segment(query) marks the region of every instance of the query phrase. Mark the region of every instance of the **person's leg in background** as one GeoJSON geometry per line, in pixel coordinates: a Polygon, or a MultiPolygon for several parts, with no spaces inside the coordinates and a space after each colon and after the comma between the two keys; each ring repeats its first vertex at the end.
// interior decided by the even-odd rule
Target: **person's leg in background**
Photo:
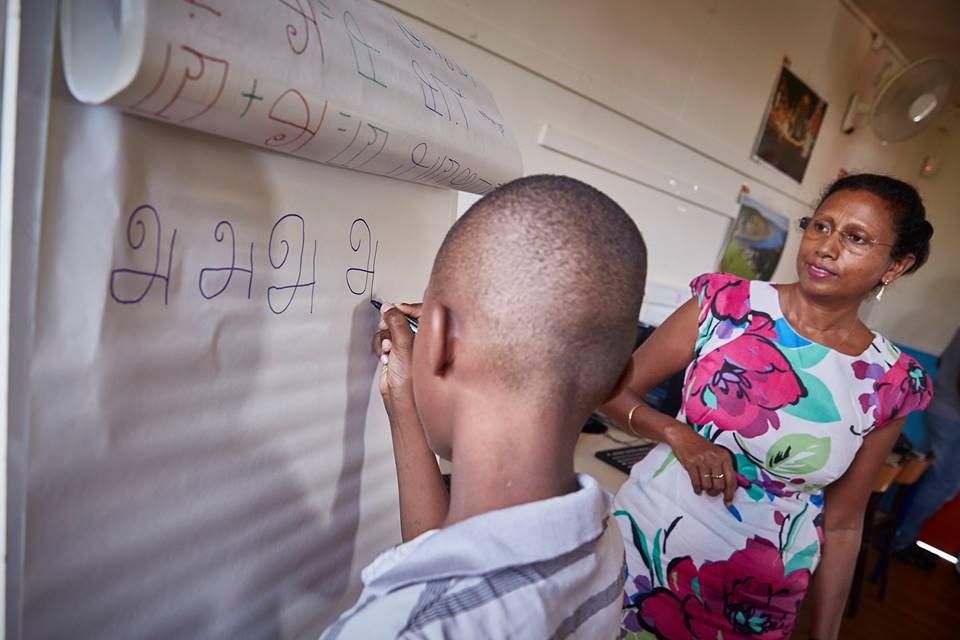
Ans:
{"type": "Polygon", "coordinates": [[[930,467],[919,481],[893,540],[894,557],[921,568],[933,568],[935,562],[932,556],[914,544],[925,521],[936,513],[942,506],[955,497],[960,490],[960,423],[926,412],[923,416],[934,458],[930,467]]]}

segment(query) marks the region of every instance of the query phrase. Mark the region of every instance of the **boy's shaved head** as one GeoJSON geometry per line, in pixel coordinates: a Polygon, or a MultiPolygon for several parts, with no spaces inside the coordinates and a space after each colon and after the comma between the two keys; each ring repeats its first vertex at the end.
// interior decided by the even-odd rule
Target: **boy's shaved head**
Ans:
{"type": "Polygon", "coordinates": [[[471,344],[482,350],[481,362],[495,380],[512,389],[561,395],[578,409],[593,409],[606,398],[621,374],[633,347],[646,274],[646,249],[639,230],[625,212],[607,196],[580,181],[564,176],[538,175],[511,181],[480,200],[452,227],[438,253],[431,278],[431,290],[438,300],[462,313],[471,328],[471,344]]]}

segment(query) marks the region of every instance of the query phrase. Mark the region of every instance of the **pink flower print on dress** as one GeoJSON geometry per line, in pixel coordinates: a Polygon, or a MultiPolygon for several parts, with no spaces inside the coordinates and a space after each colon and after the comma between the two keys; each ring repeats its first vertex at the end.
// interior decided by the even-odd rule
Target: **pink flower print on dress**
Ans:
{"type": "Polygon", "coordinates": [[[691,601],[697,601],[698,593],[697,569],[690,556],[673,559],[667,569],[667,588],[661,587],[640,595],[633,609],[624,621],[625,628],[630,631],[639,632],[645,629],[654,632],[658,638],[691,638],[691,632],[686,623],[692,613],[701,613],[702,606],[691,612],[684,610],[691,601]]]}
{"type": "Polygon", "coordinates": [[[746,333],[765,338],[771,341],[775,340],[777,336],[776,325],[769,315],[759,312],[753,312],[750,317],[750,322],[748,327],[745,332],[746,333]]]}
{"type": "Polygon", "coordinates": [[[906,374],[901,381],[896,394],[891,394],[892,407],[891,414],[897,416],[904,416],[913,411],[925,408],[932,398],[931,381],[925,370],[911,357],[905,364],[906,374]]]}
{"type": "Polygon", "coordinates": [[[865,414],[873,410],[874,428],[881,426],[887,422],[905,416],[915,410],[923,409],[929,402],[932,396],[929,377],[913,358],[902,355],[886,374],[878,364],[870,364],[863,361],[857,361],[852,364],[854,375],[859,379],[874,379],[873,390],[869,393],[861,394],[858,399],[865,414]]]}
{"type": "Polygon", "coordinates": [[[728,274],[703,274],[694,280],[691,287],[695,295],[701,299],[700,312],[698,322],[703,323],[709,310],[719,320],[729,320],[736,324],[742,324],[750,313],[749,299],[750,281],[728,274]]]}
{"type": "Polygon", "coordinates": [[[879,408],[879,394],[877,390],[878,383],[882,378],[885,372],[881,365],[858,360],[853,363],[852,367],[855,377],[862,380],[867,379],[874,380],[873,389],[871,393],[865,393],[860,395],[858,399],[864,413],[867,414],[873,409],[873,417],[876,422],[878,418],[877,411],[879,408]]]}
{"type": "Polygon", "coordinates": [[[768,339],[748,332],[735,341],[726,344],[703,356],[691,367],[685,385],[688,392],[684,405],[687,421],[702,425],[712,423],[719,429],[738,432],[747,438],[761,435],[771,428],[778,429],[780,424],[776,410],[794,403],[807,394],[805,388],[787,360],[768,339]]]}
{"type": "Polygon", "coordinates": [[[637,622],[660,638],[691,638],[710,640],[721,637],[725,640],[744,639],[772,640],[785,638],[785,631],[791,629],[810,578],[809,569],[798,569],[785,576],[785,569],[779,550],[770,542],[758,536],[746,541],[746,547],[733,553],[727,560],[704,563],[698,570],[689,557],[677,558],[668,567],[666,585],[638,598],[636,605],[638,609],[637,622]]]}

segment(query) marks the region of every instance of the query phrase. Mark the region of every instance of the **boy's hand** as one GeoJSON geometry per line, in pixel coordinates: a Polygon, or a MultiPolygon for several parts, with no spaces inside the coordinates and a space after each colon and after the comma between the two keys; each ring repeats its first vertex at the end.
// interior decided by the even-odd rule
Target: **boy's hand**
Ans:
{"type": "Polygon", "coordinates": [[[384,304],[381,310],[382,317],[379,326],[379,330],[374,337],[373,350],[380,358],[383,365],[379,382],[380,391],[389,413],[395,402],[412,402],[412,351],[414,336],[404,315],[416,318],[420,316],[421,304],[402,304],[398,305],[384,304]]]}
{"type": "Polygon", "coordinates": [[[373,342],[373,352],[381,359],[382,365],[379,386],[389,419],[398,481],[402,541],[409,541],[426,531],[441,527],[447,515],[449,507],[449,495],[444,485],[435,454],[430,449],[414,402],[412,376],[414,335],[404,315],[419,319],[422,304],[408,304],[394,305],[384,304],[381,308],[381,321],[373,342]]]}

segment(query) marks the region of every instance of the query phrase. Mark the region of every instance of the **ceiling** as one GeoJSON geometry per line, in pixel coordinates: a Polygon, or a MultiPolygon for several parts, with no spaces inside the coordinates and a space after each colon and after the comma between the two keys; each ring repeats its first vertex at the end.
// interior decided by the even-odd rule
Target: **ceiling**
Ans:
{"type": "Polygon", "coordinates": [[[911,61],[930,56],[949,58],[960,70],[960,0],[851,0],[855,5],[874,22],[877,26],[904,54],[911,61]]]}

